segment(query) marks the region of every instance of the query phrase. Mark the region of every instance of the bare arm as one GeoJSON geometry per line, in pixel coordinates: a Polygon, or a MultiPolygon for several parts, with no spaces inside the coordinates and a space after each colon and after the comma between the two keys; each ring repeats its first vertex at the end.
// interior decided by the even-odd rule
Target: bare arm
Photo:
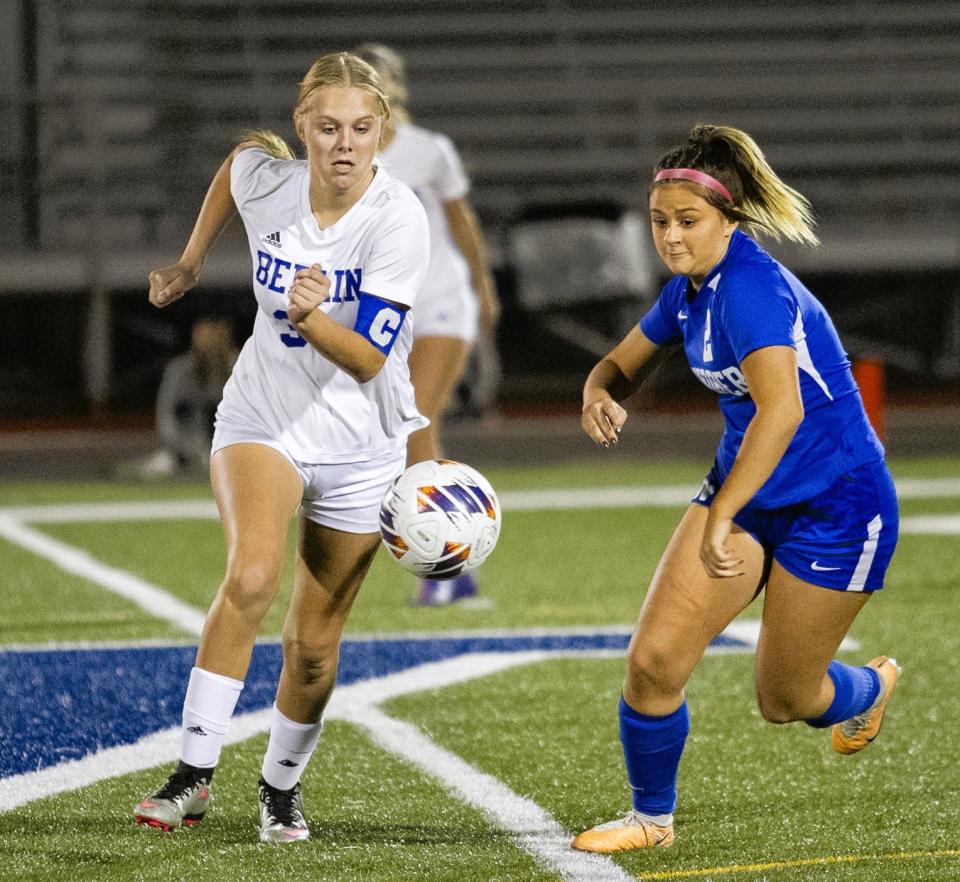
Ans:
{"type": "Polygon", "coordinates": [[[637,326],[632,329],[621,342],[596,365],[589,374],[584,386],[581,422],[584,431],[595,441],[605,447],[617,443],[619,433],[626,420],[627,413],[617,402],[626,398],[636,390],[639,384],[641,369],[657,350],[656,344],[649,340],[637,326]]]}
{"type": "Polygon", "coordinates": [[[471,274],[471,283],[478,298],[480,307],[480,324],[485,333],[491,333],[500,317],[500,304],[490,267],[489,250],[475,213],[468,199],[465,197],[444,203],[445,214],[452,238],[468,263],[471,274]]]}
{"type": "Polygon", "coordinates": [[[733,467],[711,504],[700,553],[704,565],[710,575],[716,577],[727,577],[741,574],[742,562],[732,557],[724,545],[732,527],[732,519],[751,499],[771,475],[782,458],[804,416],[795,350],[788,346],[773,346],[754,350],[740,364],[757,410],[745,433],[733,467]]]}
{"type": "Polygon", "coordinates": [[[330,280],[322,273],[320,265],[316,264],[298,272],[289,292],[288,317],[300,335],[309,342],[311,346],[350,375],[361,384],[375,377],[385,363],[386,356],[361,335],[335,321],[317,307],[329,298],[330,280]]]}
{"type": "Polygon", "coordinates": [[[209,186],[190,237],[179,260],[174,264],[152,271],[149,276],[150,287],[149,300],[155,306],[162,308],[178,300],[197,283],[208,253],[237,212],[230,190],[230,175],[233,158],[242,150],[255,145],[251,143],[242,143],[232,150],[214,176],[209,186]]]}

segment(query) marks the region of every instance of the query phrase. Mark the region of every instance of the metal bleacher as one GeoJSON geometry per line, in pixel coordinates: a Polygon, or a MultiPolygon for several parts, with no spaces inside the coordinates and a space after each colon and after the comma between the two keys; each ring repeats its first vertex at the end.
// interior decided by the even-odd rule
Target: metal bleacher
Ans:
{"type": "Polygon", "coordinates": [[[87,248],[147,250],[179,243],[209,179],[239,129],[266,125],[291,138],[290,112],[299,78],[317,54],[372,39],[394,44],[409,60],[413,111],[422,123],[449,133],[460,147],[473,176],[475,204],[491,230],[501,229],[529,203],[618,198],[640,205],[649,166],[697,121],[720,121],[744,127],[755,136],[782,175],[812,199],[825,231],[825,247],[805,261],[839,263],[853,259],[829,235],[857,244],[862,260],[917,266],[960,263],[960,4],[947,0],[903,4],[890,2],[676,2],[668,4],[623,0],[439,0],[409,5],[373,0],[338,7],[296,0],[268,4],[251,0],[192,0],[159,4],[150,0],[38,0],[39,247],[51,251],[87,248]]]}
{"type": "MultiPolygon", "coordinates": [[[[0,53],[16,61],[0,69],[0,109],[9,123],[0,134],[0,169],[9,222],[0,249],[0,295],[56,293],[86,296],[80,332],[85,398],[97,406],[109,400],[116,364],[111,349],[114,293],[142,291],[147,270],[171,260],[186,238],[209,180],[241,129],[270,127],[292,141],[291,112],[299,80],[316,56],[371,40],[391,44],[407,58],[413,116],[426,126],[445,132],[457,142],[473,181],[472,198],[499,253],[518,219],[532,206],[618,202],[642,215],[650,168],[695,122],[723,122],[746,129],[757,139],[782,177],[810,197],[820,224],[821,248],[778,250],[797,271],[831,273],[955,271],[960,265],[960,6],[956,0],[855,0],[841,5],[832,0],[516,0],[357,0],[349,4],[294,0],[14,0],[0,7],[0,53]]],[[[214,287],[244,286],[249,269],[237,226],[207,264],[204,282],[214,287]]],[[[939,364],[940,376],[960,376],[960,291],[953,290],[939,364]]],[[[910,371],[923,369],[927,355],[873,346],[910,371]]],[[[894,290],[890,316],[902,315],[914,291],[894,290]]]]}

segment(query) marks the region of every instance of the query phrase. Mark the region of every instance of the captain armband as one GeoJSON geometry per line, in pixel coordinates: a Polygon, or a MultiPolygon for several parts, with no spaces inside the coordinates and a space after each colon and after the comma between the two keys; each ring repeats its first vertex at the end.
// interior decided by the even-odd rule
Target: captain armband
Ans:
{"type": "Polygon", "coordinates": [[[395,304],[374,295],[361,292],[359,298],[358,312],[353,330],[369,341],[373,346],[386,355],[388,355],[394,344],[405,319],[406,310],[395,304]]]}

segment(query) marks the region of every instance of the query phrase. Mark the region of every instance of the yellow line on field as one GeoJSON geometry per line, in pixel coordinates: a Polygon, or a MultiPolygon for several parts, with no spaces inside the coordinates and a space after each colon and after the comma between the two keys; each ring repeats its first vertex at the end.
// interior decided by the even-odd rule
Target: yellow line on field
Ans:
{"type": "Polygon", "coordinates": [[[960,850],[939,850],[937,851],[918,851],[868,855],[831,855],[815,858],[775,861],[751,864],[721,866],[707,869],[694,869],[663,871],[641,874],[640,879],[644,881],[686,879],[722,875],[730,875],[796,868],[805,866],[862,863],[876,861],[913,860],[921,858],[947,858],[960,857],[960,850]]]}

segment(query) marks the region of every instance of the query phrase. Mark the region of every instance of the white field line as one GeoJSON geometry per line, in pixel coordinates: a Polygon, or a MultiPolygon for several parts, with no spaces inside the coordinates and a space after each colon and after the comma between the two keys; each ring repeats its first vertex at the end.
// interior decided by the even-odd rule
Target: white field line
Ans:
{"type": "MultiPolygon", "coordinates": [[[[108,748],[81,758],[36,771],[0,779],[0,812],[9,811],[39,799],[60,794],[91,785],[103,780],[136,772],[177,760],[180,744],[180,728],[175,727],[153,733],[131,744],[108,748]]],[[[271,708],[240,716],[232,720],[226,743],[233,744],[267,731],[270,724],[271,708]]]]}
{"type": "Polygon", "coordinates": [[[168,592],[128,572],[108,565],[96,559],[84,551],[33,529],[25,524],[0,515],[0,537],[49,560],[64,570],[93,582],[112,592],[129,600],[154,617],[165,620],[194,635],[201,634],[205,616],[203,612],[183,602],[168,592]]]}
{"type": "MultiPolygon", "coordinates": [[[[539,861],[569,879],[599,882],[632,878],[608,859],[569,850],[570,834],[539,806],[432,742],[416,727],[383,714],[375,703],[407,692],[440,687],[515,666],[571,653],[527,653],[467,655],[338,689],[328,710],[328,718],[347,720],[365,728],[378,744],[421,768],[515,836],[519,844],[539,861]]],[[[215,506],[207,500],[85,505],[16,507],[0,508],[0,536],[53,561],[63,569],[93,581],[192,633],[201,633],[203,613],[133,575],[101,563],[84,552],[27,527],[24,521],[43,523],[218,517],[215,506]]],[[[176,759],[179,746],[178,727],[152,734],[134,744],[108,749],[80,760],[0,780],[0,811],[7,811],[34,800],[92,784],[103,779],[146,769],[176,759]]],[[[526,511],[595,507],[673,506],[686,504],[691,495],[688,487],[616,488],[501,493],[504,509],[526,511]]],[[[941,481],[913,481],[897,487],[902,498],[960,496],[960,481],[941,481]]],[[[960,515],[904,518],[904,532],[960,533],[960,515]]],[[[227,743],[233,744],[268,730],[270,710],[239,716],[233,721],[227,743]]],[[[759,622],[747,620],[731,624],[730,636],[752,636],[754,645],[759,622]]],[[[853,641],[845,641],[844,649],[855,648],[853,641]]]]}
{"type": "MultiPolygon", "coordinates": [[[[498,495],[504,511],[536,511],[593,508],[654,507],[675,507],[687,504],[698,488],[692,485],[639,486],[621,486],[535,490],[504,491],[498,495]]],[[[18,521],[37,523],[91,522],[186,519],[217,519],[218,515],[215,503],[206,499],[161,501],[65,504],[0,507],[0,515],[18,521]]],[[[904,479],[896,482],[899,499],[916,499],[960,497],[960,479],[943,478],[939,479],[904,479]]]]}
{"type": "Polygon", "coordinates": [[[902,517],[900,523],[900,532],[906,534],[951,535],[955,536],[960,535],[960,514],[944,514],[940,515],[918,515],[902,517]]]}
{"type": "Polygon", "coordinates": [[[960,478],[915,478],[895,480],[898,497],[902,499],[941,498],[960,496],[960,478]]]}
{"type": "MultiPolygon", "coordinates": [[[[761,620],[756,618],[742,618],[733,621],[725,628],[721,635],[735,639],[755,648],[758,644],[761,626],[761,620]]],[[[735,646],[730,647],[720,646],[708,646],[708,654],[726,654],[744,651],[735,646]]],[[[852,638],[845,636],[839,647],[839,651],[854,651],[859,649],[859,642],[852,638]]]]}
{"type": "MultiPolygon", "coordinates": [[[[164,501],[30,506],[0,508],[0,537],[42,556],[64,569],[132,601],[151,615],[194,635],[201,634],[205,611],[189,605],[162,589],[128,572],[102,563],[82,550],[30,528],[26,523],[102,522],[181,519],[217,519],[216,505],[210,500],[168,500],[164,501]]],[[[678,486],[618,487],[531,491],[507,491],[500,495],[506,511],[536,511],[587,508],[658,507],[683,505],[690,500],[690,488],[678,486]]],[[[910,479],[897,484],[901,498],[930,498],[960,495],[960,479],[910,479]]],[[[960,515],[909,516],[901,521],[901,533],[960,534],[960,515]]]]}
{"type": "MultiPolygon", "coordinates": [[[[548,812],[529,799],[516,794],[501,781],[485,773],[433,742],[418,727],[383,714],[377,704],[400,695],[449,686],[523,665],[578,653],[543,652],[532,652],[465,655],[337,689],[325,716],[358,725],[383,749],[416,766],[464,802],[482,811],[491,821],[512,835],[518,844],[546,868],[576,882],[627,882],[633,878],[607,858],[573,851],[568,847],[572,836],[548,812]]],[[[73,790],[107,778],[144,770],[176,759],[179,746],[179,728],[171,728],[149,736],[132,745],[108,749],[90,757],[35,772],[0,780],[0,812],[11,810],[40,798],[73,790]]],[[[235,717],[226,743],[236,743],[269,730],[270,709],[235,717]]]]}
{"type": "Polygon", "coordinates": [[[589,882],[626,882],[634,879],[609,858],[572,850],[570,844],[573,834],[563,828],[550,813],[528,798],[518,795],[498,779],[485,773],[433,742],[419,729],[409,723],[389,717],[373,706],[350,720],[364,728],[373,741],[382,748],[404,759],[441,783],[448,790],[467,804],[481,811],[498,826],[508,832],[522,849],[548,870],[558,872],[562,879],[589,882]]]}
{"type": "MultiPolygon", "coordinates": [[[[37,771],[0,779],[0,812],[9,810],[39,798],[76,789],[103,779],[139,771],[177,759],[180,743],[180,727],[173,727],[149,735],[132,744],[105,749],[89,756],[37,771]]],[[[364,705],[424,689],[439,688],[506,669],[512,665],[539,661],[546,653],[503,653],[459,656],[446,662],[431,663],[397,673],[336,688],[327,712],[327,718],[338,718],[342,706],[350,714],[358,703],[364,705]]],[[[269,730],[271,709],[236,716],[232,719],[226,744],[237,743],[269,730]]]]}
{"type": "Polygon", "coordinates": [[[197,519],[201,520],[218,519],[216,504],[210,499],[186,499],[159,501],[59,504],[51,504],[31,506],[13,506],[0,508],[0,515],[20,521],[35,523],[57,523],[197,519]]]}

